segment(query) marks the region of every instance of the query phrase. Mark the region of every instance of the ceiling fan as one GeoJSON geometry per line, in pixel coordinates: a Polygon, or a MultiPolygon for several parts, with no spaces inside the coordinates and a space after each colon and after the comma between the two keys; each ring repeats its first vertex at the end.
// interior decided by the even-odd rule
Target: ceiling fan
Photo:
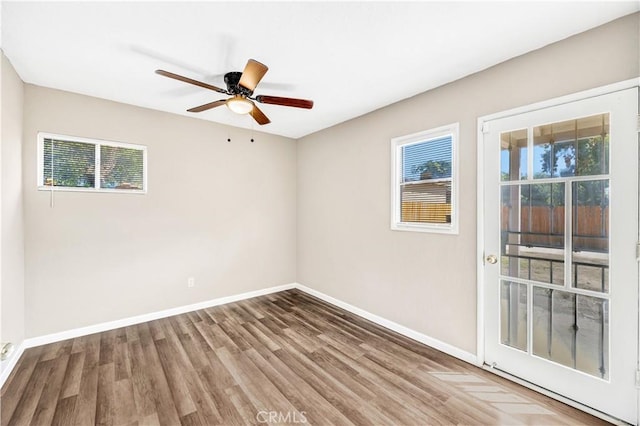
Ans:
{"type": "Polygon", "coordinates": [[[269,68],[254,59],[250,59],[242,72],[227,72],[224,77],[227,88],[223,89],[215,86],[163,70],[155,70],[157,74],[218,92],[231,96],[231,98],[219,100],[188,109],[189,112],[202,112],[226,104],[231,111],[240,114],[250,114],[258,124],[263,125],[270,123],[269,119],[258,107],[253,100],[261,103],[309,109],[313,108],[313,101],[309,100],[262,95],[253,96],[254,90],[269,68]]]}

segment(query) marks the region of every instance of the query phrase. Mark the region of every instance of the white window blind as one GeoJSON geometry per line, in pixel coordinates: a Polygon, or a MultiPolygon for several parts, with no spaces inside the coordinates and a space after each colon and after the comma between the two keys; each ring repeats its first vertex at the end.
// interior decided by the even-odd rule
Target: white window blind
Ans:
{"type": "Polygon", "coordinates": [[[394,161],[393,203],[392,228],[402,230],[413,230],[443,232],[457,232],[455,205],[456,174],[455,145],[457,138],[457,124],[392,140],[394,161]]]}
{"type": "Polygon", "coordinates": [[[41,133],[39,137],[39,180],[38,184],[41,189],[105,191],[126,192],[146,192],[146,147],[136,145],[41,133]]]}
{"type": "Polygon", "coordinates": [[[87,188],[94,187],[95,179],[95,146],[91,144],[67,141],[60,141],[52,139],[44,139],[44,154],[43,158],[44,166],[43,184],[49,186],[58,186],[80,188],[87,188]]]}
{"type": "Polygon", "coordinates": [[[100,166],[100,188],[109,188],[135,190],[140,190],[144,189],[143,156],[143,151],[139,149],[101,145],[100,166]]]}

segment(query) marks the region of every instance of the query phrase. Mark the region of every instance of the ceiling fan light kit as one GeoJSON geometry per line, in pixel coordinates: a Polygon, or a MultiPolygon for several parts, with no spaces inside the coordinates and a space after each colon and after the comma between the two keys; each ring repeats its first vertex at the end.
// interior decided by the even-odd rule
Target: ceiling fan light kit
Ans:
{"type": "Polygon", "coordinates": [[[308,109],[313,108],[313,101],[309,100],[274,96],[260,95],[253,97],[253,93],[257,85],[269,69],[265,65],[250,58],[243,72],[230,72],[224,75],[224,79],[227,89],[222,89],[215,86],[163,70],[156,70],[157,74],[221,93],[231,95],[232,98],[219,100],[188,109],[189,112],[201,112],[226,104],[231,111],[238,114],[250,114],[258,124],[263,125],[270,123],[269,119],[257,106],[253,101],[260,103],[308,109]]]}
{"type": "Polygon", "coordinates": [[[240,114],[247,114],[252,111],[254,107],[253,103],[249,100],[239,95],[236,95],[226,101],[226,105],[229,109],[235,113],[240,114]]]}

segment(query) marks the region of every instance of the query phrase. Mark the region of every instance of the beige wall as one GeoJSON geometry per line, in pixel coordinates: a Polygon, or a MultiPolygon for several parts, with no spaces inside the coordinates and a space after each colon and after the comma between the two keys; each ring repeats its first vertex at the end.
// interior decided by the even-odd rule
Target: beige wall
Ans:
{"type": "Polygon", "coordinates": [[[530,53],[471,76],[301,139],[298,145],[298,282],[471,353],[476,353],[476,135],[477,118],[484,115],[639,76],[639,15],[635,14],[530,53]],[[460,235],[428,234],[390,230],[390,139],[455,122],[460,122],[460,235]]]}
{"type": "Polygon", "coordinates": [[[255,132],[256,143],[250,143],[251,132],[203,121],[26,84],[24,116],[24,171],[26,290],[26,335],[32,337],[212,299],[294,282],[296,273],[296,146],[294,140],[255,132]],[[36,136],[39,131],[140,144],[148,146],[148,195],[65,192],[54,193],[54,208],[50,207],[50,192],[36,190],[36,136]],[[187,289],[187,277],[196,277],[196,287],[187,289]]]}
{"type": "Polygon", "coordinates": [[[16,346],[22,342],[25,333],[24,280],[23,212],[22,183],[22,128],[23,106],[23,83],[4,54],[0,52],[1,68],[1,112],[0,116],[1,138],[0,167],[1,171],[0,222],[1,243],[0,252],[0,341],[5,342],[13,342],[16,346]]]}
{"type": "MultiPolygon", "coordinates": [[[[482,115],[638,76],[638,18],[635,14],[507,62],[477,74],[315,134],[297,141],[256,132],[257,143],[249,144],[250,131],[31,85],[24,85],[23,151],[26,337],[32,337],[296,281],[469,352],[476,352],[476,119],[482,115]],[[460,234],[456,236],[390,231],[390,138],[460,121],[460,234]],[[149,193],[145,195],[56,192],[52,208],[49,192],[36,190],[36,135],[38,131],[66,134],[147,145],[149,163],[149,193]],[[185,281],[193,275],[197,287],[188,289],[185,281]]],[[[5,149],[5,114],[3,109],[3,156],[5,149]]]]}

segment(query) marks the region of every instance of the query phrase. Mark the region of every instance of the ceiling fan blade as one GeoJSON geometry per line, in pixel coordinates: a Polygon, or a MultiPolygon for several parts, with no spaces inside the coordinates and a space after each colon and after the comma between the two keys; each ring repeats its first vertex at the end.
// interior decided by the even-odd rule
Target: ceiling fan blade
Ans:
{"type": "Polygon", "coordinates": [[[200,112],[214,108],[225,104],[227,100],[219,100],[212,102],[199,106],[186,110],[189,112],[200,112]]]}
{"type": "Polygon", "coordinates": [[[227,94],[229,93],[225,90],[209,84],[195,80],[182,76],[167,71],[161,70],[156,70],[155,72],[160,75],[177,80],[191,84],[208,89],[221,93],[227,94]]]}
{"type": "Polygon", "coordinates": [[[268,67],[261,63],[252,59],[249,59],[238,84],[252,92],[263,77],[267,73],[268,67]]]}
{"type": "Polygon", "coordinates": [[[257,101],[261,103],[279,105],[300,108],[311,109],[314,105],[313,101],[309,100],[290,98],[271,96],[260,95],[256,97],[257,101]]]}
{"type": "Polygon", "coordinates": [[[268,117],[261,111],[255,103],[253,103],[253,108],[249,113],[255,120],[258,124],[263,125],[270,123],[270,121],[268,117]]]}

